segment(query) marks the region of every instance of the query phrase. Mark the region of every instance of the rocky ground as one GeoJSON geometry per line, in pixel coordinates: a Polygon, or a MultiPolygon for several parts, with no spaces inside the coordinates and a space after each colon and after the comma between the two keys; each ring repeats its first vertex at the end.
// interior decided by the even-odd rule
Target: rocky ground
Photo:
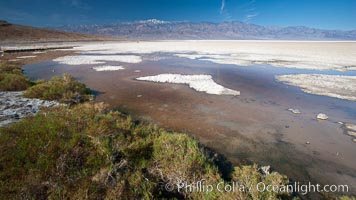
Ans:
{"type": "Polygon", "coordinates": [[[40,111],[40,108],[45,107],[59,106],[59,103],[55,101],[46,101],[38,99],[34,99],[26,98],[23,97],[23,92],[0,92],[0,127],[19,120],[24,117],[34,115],[40,111]]]}

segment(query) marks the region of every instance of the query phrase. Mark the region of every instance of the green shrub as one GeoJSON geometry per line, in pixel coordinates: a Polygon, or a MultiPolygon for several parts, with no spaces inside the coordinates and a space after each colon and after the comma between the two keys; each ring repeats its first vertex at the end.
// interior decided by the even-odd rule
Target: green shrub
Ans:
{"type": "Polygon", "coordinates": [[[0,91],[18,91],[25,90],[32,85],[32,82],[25,76],[23,74],[21,67],[15,66],[4,62],[0,62],[0,91]]]}
{"type": "Polygon", "coordinates": [[[23,70],[22,71],[21,67],[12,65],[4,62],[1,62],[0,65],[0,73],[4,73],[17,74],[22,74],[23,70]]]}
{"type": "Polygon", "coordinates": [[[94,134],[101,129],[101,126],[89,133],[87,129],[88,125],[94,122],[94,116],[100,116],[100,112],[98,107],[84,105],[73,110],[63,107],[53,108],[51,111],[45,110],[34,117],[30,117],[23,120],[8,127],[0,129],[0,161],[1,165],[0,174],[0,194],[12,198],[37,199],[42,199],[43,195],[46,197],[58,197],[74,195],[79,190],[93,189],[102,192],[100,188],[90,188],[98,185],[90,179],[97,173],[101,167],[108,165],[105,153],[92,140],[88,134],[94,134]]]}
{"type": "Polygon", "coordinates": [[[253,165],[251,166],[247,166],[235,167],[234,171],[231,176],[233,182],[237,182],[242,185],[247,187],[251,186],[251,190],[246,190],[238,193],[239,199],[279,199],[283,196],[290,196],[287,192],[280,191],[279,193],[276,188],[276,192],[266,191],[268,190],[262,192],[258,190],[258,187],[261,191],[263,187],[268,185],[272,186],[281,187],[287,185],[289,181],[287,177],[275,172],[269,173],[271,174],[261,175],[257,166],[253,165]]]}
{"type": "MultiPolygon", "coordinates": [[[[235,199],[239,197],[243,199],[278,199],[277,194],[250,194],[241,192],[233,193],[223,193],[215,191],[208,193],[204,191],[196,192],[178,191],[176,185],[178,180],[192,183],[201,179],[213,184],[228,180],[223,180],[217,168],[210,159],[206,157],[202,149],[196,141],[185,134],[167,132],[152,125],[134,123],[131,118],[117,112],[107,111],[105,104],[92,104],[86,103],[69,107],[61,106],[42,110],[38,115],[26,118],[9,126],[0,128],[0,199],[151,199],[155,198],[216,199],[235,199]],[[164,184],[171,184],[176,188],[172,191],[166,191],[164,184]]],[[[233,180],[256,182],[261,181],[268,183],[284,184],[285,177],[275,173],[263,177],[255,166],[236,168],[231,176],[233,180]]]]}
{"type": "Polygon", "coordinates": [[[338,199],[340,200],[356,200],[356,198],[354,197],[343,196],[338,199]]]}
{"type": "Polygon", "coordinates": [[[46,82],[40,82],[33,86],[27,89],[24,96],[30,98],[37,98],[45,100],[56,100],[62,103],[78,103],[83,102],[89,100],[94,97],[90,93],[90,89],[86,88],[85,84],[81,83],[68,74],[65,74],[61,77],[53,77],[50,81],[46,82]]]}
{"type": "Polygon", "coordinates": [[[21,74],[2,73],[0,73],[0,90],[5,91],[20,91],[25,90],[32,85],[31,81],[23,75],[21,74]]]}

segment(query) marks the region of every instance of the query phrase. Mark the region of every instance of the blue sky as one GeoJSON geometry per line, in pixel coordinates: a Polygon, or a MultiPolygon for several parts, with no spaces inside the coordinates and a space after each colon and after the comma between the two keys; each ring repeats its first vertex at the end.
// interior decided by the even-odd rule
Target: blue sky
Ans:
{"type": "Polygon", "coordinates": [[[13,23],[17,23],[42,27],[63,25],[68,24],[103,24],[124,21],[129,21],[149,19],[155,18],[155,19],[175,21],[209,21],[213,22],[228,21],[242,21],[255,24],[273,26],[306,26],[327,29],[340,29],[347,30],[356,29],[356,0],[103,0],[99,1],[89,0],[0,0],[0,19],[4,19],[13,23]]]}

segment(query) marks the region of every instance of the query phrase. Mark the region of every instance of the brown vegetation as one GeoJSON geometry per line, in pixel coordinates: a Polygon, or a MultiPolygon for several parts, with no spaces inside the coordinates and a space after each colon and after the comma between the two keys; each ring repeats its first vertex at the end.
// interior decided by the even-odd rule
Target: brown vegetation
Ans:
{"type": "Polygon", "coordinates": [[[5,21],[1,21],[0,26],[0,43],[5,44],[9,44],[31,42],[65,42],[84,41],[107,40],[114,40],[118,38],[113,38],[105,37],[75,33],[71,33],[62,31],[52,30],[21,25],[13,24],[9,23],[5,21]]]}

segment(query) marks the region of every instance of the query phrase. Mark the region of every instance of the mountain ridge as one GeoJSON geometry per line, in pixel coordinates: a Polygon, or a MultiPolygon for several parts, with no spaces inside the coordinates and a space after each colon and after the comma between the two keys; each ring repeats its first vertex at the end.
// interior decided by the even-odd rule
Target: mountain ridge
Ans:
{"type": "Polygon", "coordinates": [[[120,37],[130,39],[166,40],[171,39],[220,39],[224,40],[231,39],[233,40],[238,39],[245,40],[249,39],[266,40],[336,40],[356,40],[356,30],[345,31],[343,30],[327,30],[307,27],[305,26],[290,26],[286,27],[270,26],[264,26],[237,21],[225,22],[200,22],[178,21],[165,21],[154,19],[129,22],[122,22],[99,25],[95,24],[91,25],[69,25],[58,27],[54,29],[80,33],[99,35],[103,36],[120,37]]]}

